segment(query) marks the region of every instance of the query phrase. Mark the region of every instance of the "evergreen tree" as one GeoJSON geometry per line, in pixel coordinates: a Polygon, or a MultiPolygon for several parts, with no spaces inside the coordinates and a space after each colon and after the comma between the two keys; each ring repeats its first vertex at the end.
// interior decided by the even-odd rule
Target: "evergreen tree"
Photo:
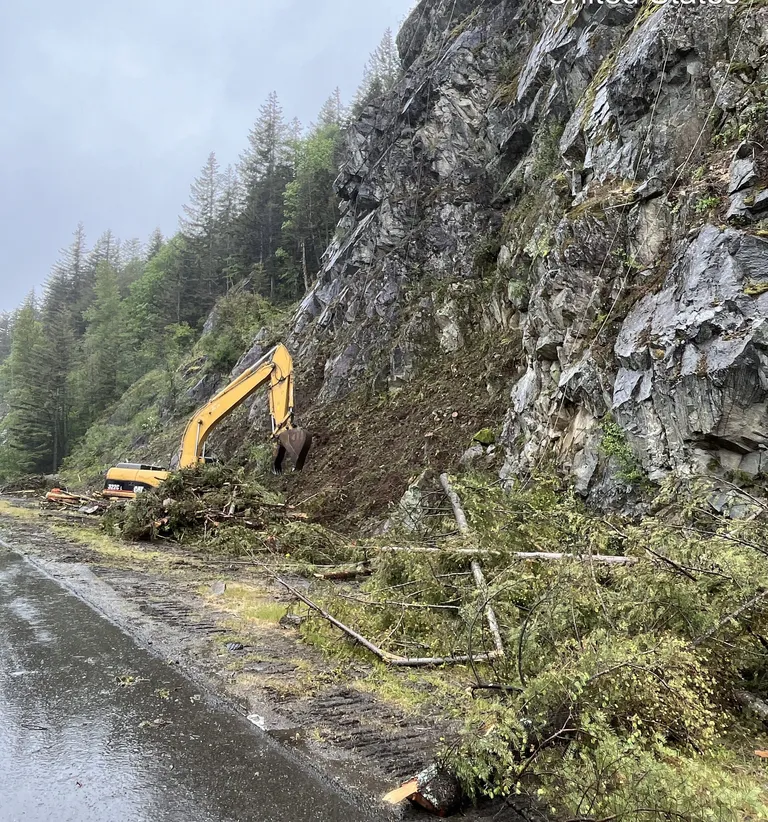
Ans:
{"type": "Polygon", "coordinates": [[[102,259],[97,267],[93,300],[85,315],[87,328],[83,341],[80,361],[74,375],[75,390],[77,397],[77,416],[81,427],[90,424],[106,408],[118,398],[127,385],[127,328],[120,296],[117,272],[106,259],[102,259]]]}
{"type": "Polygon", "coordinates": [[[329,126],[334,126],[340,128],[346,123],[349,115],[343,103],[339,87],[336,88],[329,98],[324,103],[319,113],[316,128],[321,128],[329,126]]]}
{"type": "Polygon", "coordinates": [[[242,271],[239,265],[236,253],[237,249],[237,221],[244,208],[243,199],[243,189],[237,170],[230,164],[222,176],[220,197],[218,202],[217,235],[220,261],[223,267],[222,271],[227,292],[238,280],[242,279],[242,271]]]}
{"type": "Polygon", "coordinates": [[[357,117],[367,107],[391,89],[400,77],[400,61],[392,31],[388,27],[375,51],[371,54],[364,70],[363,81],[355,96],[353,104],[353,112],[357,117]]]}
{"type": "Polygon", "coordinates": [[[115,237],[111,230],[107,230],[98,239],[92,248],[85,257],[81,272],[74,281],[74,296],[72,301],[73,319],[77,336],[82,337],[85,332],[87,323],[86,314],[93,301],[97,272],[102,263],[115,267],[119,256],[119,242],[115,237]]]}
{"type": "Polygon", "coordinates": [[[147,262],[151,261],[163,248],[165,241],[161,230],[159,227],[154,230],[149,239],[145,254],[145,258],[147,262]]]}
{"type": "Polygon", "coordinates": [[[264,281],[256,284],[272,301],[276,300],[281,261],[275,254],[280,246],[282,227],[284,220],[284,191],[293,176],[290,161],[289,129],[285,125],[277,95],[273,92],[260,110],[259,117],[249,135],[249,147],[239,163],[245,191],[245,207],[240,217],[237,234],[241,267],[245,272],[261,275],[264,281]]]}
{"type": "Polygon", "coordinates": [[[8,312],[0,312],[0,364],[6,360],[10,353],[11,347],[12,321],[12,315],[8,312]]]}
{"type": "Polygon", "coordinates": [[[194,307],[193,301],[184,301],[184,240],[179,236],[169,241],[148,263],[142,275],[131,287],[124,311],[128,339],[127,347],[131,352],[130,361],[132,376],[139,376],[152,368],[162,359],[163,339],[169,327],[186,323],[194,325],[199,318],[199,312],[191,315],[187,312],[194,307]]]}
{"type": "Polygon", "coordinates": [[[3,472],[7,475],[35,473],[48,469],[51,452],[50,430],[40,389],[40,382],[36,374],[36,353],[39,349],[42,332],[33,293],[14,316],[11,351],[3,367],[2,382],[8,410],[2,424],[2,452],[0,462],[3,472]]]}
{"type": "Polygon", "coordinates": [[[304,126],[298,118],[293,118],[289,124],[288,124],[286,132],[287,160],[290,164],[290,156],[291,154],[290,147],[293,142],[301,140],[304,134],[304,126]]]}
{"type": "Polygon", "coordinates": [[[186,244],[189,273],[189,296],[200,300],[205,306],[211,307],[220,290],[220,266],[217,241],[218,217],[222,181],[215,153],[211,152],[200,174],[192,184],[189,203],[183,207],[185,217],[181,218],[181,232],[186,244]]]}
{"type": "Polygon", "coordinates": [[[84,323],[81,314],[92,287],[89,277],[87,261],[88,254],[84,225],[80,222],[73,233],[73,240],[69,247],[61,250],[59,258],[52,268],[47,288],[53,288],[56,292],[56,298],[61,303],[66,303],[71,309],[70,321],[74,332],[81,335],[84,331],[84,323]]]}
{"type": "Polygon", "coordinates": [[[54,269],[48,279],[40,312],[41,332],[34,353],[34,376],[37,381],[51,444],[50,469],[55,472],[68,451],[70,442],[70,416],[71,410],[68,384],[75,353],[75,331],[71,307],[67,297],[69,284],[63,271],[54,269]]]}
{"type": "MultiPolygon", "coordinates": [[[[294,179],[286,186],[284,198],[285,204],[284,243],[289,252],[300,264],[292,269],[300,271],[304,291],[308,290],[312,279],[320,268],[322,255],[330,241],[339,218],[338,201],[333,188],[333,182],[338,173],[341,130],[339,124],[317,125],[306,139],[295,144],[296,162],[294,179]]],[[[291,297],[300,294],[299,282],[295,279],[287,284],[291,297]]],[[[323,121],[323,111],[319,119],[323,121]]],[[[289,274],[289,268],[284,275],[289,274]]]]}
{"type": "Polygon", "coordinates": [[[141,241],[136,237],[121,244],[120,265],[118,271],[120,284],[121,296],[126,297],[129,291],[131,284],[137,280],[141,275],[144,269],[145,263],[141,241]]]}
{"type": "Polygon", "coordinates": [[[283,117],[283,112],[276,92],[271,92],[264,104],[260,108],[258,118],[248,135],[248,146],[240,161],[239,172],[246,189],[252,188],[271,174],[284,162],[289,133],[283,117]]]}

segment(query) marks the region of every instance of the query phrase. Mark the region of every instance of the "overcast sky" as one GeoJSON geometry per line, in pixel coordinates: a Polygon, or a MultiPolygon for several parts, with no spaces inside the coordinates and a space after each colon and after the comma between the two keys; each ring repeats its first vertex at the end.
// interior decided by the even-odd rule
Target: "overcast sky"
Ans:
{"type": "Polygon", "coordinates": [[[261,104],[271,90],[277,90],[287,117],[309,122],[337,84],[348,101],[360,81],[363,66],[387,27],[396,30],[414,0],[17,0],[0,1],[0,311],[15,308],[29,290],[42,284],[61,247],[68,245],[78,221],[84,221],[89,242],[110,227],[120,239],[146,238],[156,225],[172,234],[191,182],[213,149],[223,167],[237,159],[261,104]]]}

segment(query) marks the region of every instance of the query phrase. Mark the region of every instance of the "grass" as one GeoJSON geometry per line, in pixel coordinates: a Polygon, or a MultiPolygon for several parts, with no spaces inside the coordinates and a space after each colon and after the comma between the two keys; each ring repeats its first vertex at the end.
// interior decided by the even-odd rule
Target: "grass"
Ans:
{"type": "Polygon", "coordinates": [[[215,604],[218,609],[226,612],[236,617],[238,621],[249,623],[267,623],[277,625],[286,612],[286,605],[275,601],[265,589],[257,585],[241,582],[228,582],[224,594],[220,596],[214,596],[210,594],[209,585],[201,586],[199,593],[204,595],[210,604],[215,604]]]}
{"type": "Polygon", "coordinates": [[[372,670],[366,677],[355,680],[354,685],[358,690],[376,695],[380,699],[397,708],[408,716],[422,716],[427,712],[437,712],[444,716],[448,715],[458,717],[461,711],[461,706],[466,698],[466,684],[472,679],[469,670],[463,666],[444,670],[426,670],[419,672],[394,669],[380,662],[375,662],[372,670]]]}
{"type": "Polygon", "coordinates": [[[40,514],[39,510],[15,505],[4,500],[0,500],[0,516],[7,516],[23,520],[40,519],[40,514]]]}
{"type": "Polygon", "coordinates": [[[63,522],[43,522],[42,524],[58,536],[71,542],[75,542],[88,548],[106,558],[123,561],[138,562],[143,564],[156,563],[167,565],[173,556],[157,551],[147,550],[138,544],[122,542],[94,529],[63,522]]]}

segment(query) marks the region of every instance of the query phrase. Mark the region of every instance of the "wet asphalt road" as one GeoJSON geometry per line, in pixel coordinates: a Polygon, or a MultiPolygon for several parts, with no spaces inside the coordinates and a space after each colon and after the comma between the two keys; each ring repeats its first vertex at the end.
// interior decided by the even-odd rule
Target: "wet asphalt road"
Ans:
{"type": "Polygon", "coordinates": [[[275,744],[244,719],[207,702],[181,674],[137,646],[133,640],[22,559],[0,547],[0,822],[240,822],[281,820],[323,822],[367,818],[315,776],[303,773],[275,744]]]}

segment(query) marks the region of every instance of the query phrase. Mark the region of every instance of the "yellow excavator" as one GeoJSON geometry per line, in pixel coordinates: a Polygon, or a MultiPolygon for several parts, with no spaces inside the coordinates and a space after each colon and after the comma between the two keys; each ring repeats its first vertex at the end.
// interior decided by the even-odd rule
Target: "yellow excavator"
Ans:
{"type": "MultiPolygon", "coordinates": [[[[267,384],[272,428],[272,438],[277,445],[273,466],[274,473],[282,473],[286,453],[292,459],[296,472],[303,468],[312,440],[310,433],[293,425],[294,403],[293,364],[292,357],[284,345],[279,344],[260,360],[240,375],[196,412],[188,424],[182,439],[178,464],[179,470],[210,461],[205,455],[205,443],[215,427],[235,409],[261,387],[267,384]]],[[[168,471],[153,465],[121,463],[107,471],[103,497],[133,499],[137,494],[160,485],[169,475],[168,471]]]]}

